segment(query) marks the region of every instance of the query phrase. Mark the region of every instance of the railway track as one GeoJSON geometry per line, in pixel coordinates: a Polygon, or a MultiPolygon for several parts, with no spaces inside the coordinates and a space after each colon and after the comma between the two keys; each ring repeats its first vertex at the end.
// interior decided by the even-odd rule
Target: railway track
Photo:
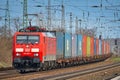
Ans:
{"type": "MultiPolygon", "coordinates": [[[[120,66],[120,63],[114,63],[112,64],[111,64],[103,66],[96,67],[87,69],[81,70],[76,71],[67,73],[57,74],[52,76],[52,75],[47,76],[43,77],[43,76],[36,78],[32,79],[35,80],[56,80],[54,79],[61,80],[68,79],[78,76],[86,74],[91,73],[102,70],[114,67],[119,66],[120,66]]],[[[41,74],[53,72],[53,70],[46,71],[42,71],[38,72],[33,71],[22,74],[21,74],[15,70],[6,70],[4,71],[0,71],[0,80],[4,79],[8,79],[16,77],[20,77],[27,76],[35,74],[41,74]]],[[[60,70],[62,69],[54,69],[54,71],[60,70]]],[[[88,66],[87,64],[86,66],[88,66]]]]}
{"type": "Polygon", "coordinates": [[[20,74],[18,70],[17,72],[14,68],[14,70],[10,70],[0,71],[0,80],[3,79],[13,78],[15,77],[28,76],[26,75],[36,74],[40,72],[33,71],[29,71],[25,73],[21,74],[21,72],[20,74]]]}
{"type": "Polygon", "coordinates": [[[0,71],[11,70],[15,69],[12,67],[8,67],[6,68],[0,68],[0,71]]]}
{"type": "MultiPolygon", "coordinates": [[[[101,66],[93,68],[82,70],[77,71],[73,72],[72,72],[61,74],[51,76],[43,77],[35,79],[32,80],[64,80],[69,79],[75,77],[80,76],[91,73],[103,70],[115,67],[120,66],[120,63],[112,63],[114,64],[104,65],[106,66],[101,66]]],[[[107,80],[107,79],[106,78],[106,80],[107,80]]]]}
{"type": "Polygon", "coordinates": [[[15,77],[22,75],[22,74],[17,73],[17,71],[15,70],[3,70],[5,71],[0,71],[0,80],[3,79],[15,77]]]}

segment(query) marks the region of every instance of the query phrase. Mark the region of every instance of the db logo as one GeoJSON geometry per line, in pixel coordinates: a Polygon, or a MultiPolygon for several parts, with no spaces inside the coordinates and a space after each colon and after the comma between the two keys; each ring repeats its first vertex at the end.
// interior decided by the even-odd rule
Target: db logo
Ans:
{"type": "Polygon", "coordinates": [[[26,47],[25,52],[30,52],[30,50],[31,49],[27,48],[26,47]]]}

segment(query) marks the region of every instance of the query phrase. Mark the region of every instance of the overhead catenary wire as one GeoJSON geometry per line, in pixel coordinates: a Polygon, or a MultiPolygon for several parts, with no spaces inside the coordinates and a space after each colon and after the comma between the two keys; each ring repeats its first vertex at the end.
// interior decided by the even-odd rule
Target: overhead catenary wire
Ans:
{"type": "MultiPolygon", "coordinates": [[[[73,16],[73,20],[77,15],[78,19],[80,18],[82,21],[82,25],[82,26],[86,26],[84,25],[85,21],[89,21],[90,26],[92,23],[93,25],[91,26],[96,25],[94,26],[98,26],[100,25],[94,22],[99,22],[95,20],[97,19],[95,18],[101,18],[102,23],[105,23],[109,21],[109,20],[118,20],[120,16],[119,15],[119,11],[120,3],[119,3],[120,1],[116,0],[115,1],[109,0],[102,0],[103,1],[101,4],[101,0],[98,1],[93,1],[93,5],[92,3],[91,5],[91,1],[87,0],[83,1],[83,2],[88,4],[82,4],[80,3],[79,5],[74,3],[78,3],[77,2],[70,0],[64,0],[65,16],[65,21],[68,22],[69,22],[69,15],[65,15],[69,12],[72,12],[73,16]],[[100,6],[102,6],[102,13],[100,7],[100,6]],[[92,6],[97,6],[93,8],[92,6]],[[103,16],[102,14],[103,11],[103,16]],[[85,20],[82,19],[84,18],[85,20]],[[71,3],[72,1],[72,5],[71,3]],[[94,3],[95,2],[95,5],[94,3]]],[[[28,12],[31,13],[37,13],[39,14],[41,10],[42,14],[44,14],[44,19],[42,20],[47,21],[48,16],[47,13],[47,0],[40,1],[34,0],[28,0],[28,12]],[[36,6],[37,5],[40,5],[43,6],[38,9],[36,6]]],[[[61,0],[51,0],[51,4],[50,9],[51,7],[51,12],[52,24],[50,25],[54,26],[56,25],[53,25],[57,22],[56,26],[61,26],[61,24],[62,24],[60,20],[63,17],[58,17],[60,14],[60,16],[62,15],[61,13],[61,9],[60,11],[61,7],[60,8],[61,4],[61,0]],[[55,21],[54,17],[55,18],[57,19],[55,21]],[[54,20],[54,24],[53,24],[53,20],[54,20]],[[57,5],[59,6],[56,6],[57,5]],[[55,14],[55,17],[54,16],[55,14]]],[[[9,2],[12,3],[11,1],[14,1],[14,4],[10,6],[10,9],[9,10],[12,15],[10,16],[13,18],[17,17],[21,17],[22,15],[22,13],[23,1],[17,0],[12,0],[9,2]],[[20,7],[20,9],[18,10],[16,10],[12,7],[16,7],[16,8],[20,7]]],[[[2,16],[1,24],[4,18],[3,13],[6,13],[5,12],[5,11],[0,9],[0,10],[2,13],[0,13],[0,16],[2,16]]],[[[119,21],[115,21],[114,24],[115,25],[118,25],[119,21]]],[[[0,8],[5,8],[5,6],[0,6],[0,8]]],[[[112,26],[113,22],[111,23],[107,23],[112,26]]],[[[68,26],[66,22],[65,24],[67,26],[68,26]]],[[[5,3],[5,0],[4,1],[5,3]]]]}

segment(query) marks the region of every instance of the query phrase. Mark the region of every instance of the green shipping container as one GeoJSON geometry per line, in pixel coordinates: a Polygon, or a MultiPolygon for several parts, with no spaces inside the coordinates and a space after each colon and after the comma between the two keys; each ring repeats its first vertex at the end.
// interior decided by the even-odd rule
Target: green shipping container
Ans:
{"type": "Polygon", "coordinates": [[[82,36],[83,35],[79,34],[77,36],[77,56],[82,56],[82,36]]]}

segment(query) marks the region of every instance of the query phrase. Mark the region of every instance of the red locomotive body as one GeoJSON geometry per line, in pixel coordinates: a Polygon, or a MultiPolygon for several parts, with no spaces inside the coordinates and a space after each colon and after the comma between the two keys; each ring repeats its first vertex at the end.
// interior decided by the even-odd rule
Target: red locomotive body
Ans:
{"type": "Polygon", "coordinates": [[[14,39],[13,48],[13,66],[18,69],[21,70],[23,70],[25,68],[37,68],[45,66],[42,64],[48,61],[52,61],[56,59],[56,37],[52,34],[49,32],[31,32],[33,33],[29,32],[16,32],[13,39],[14,39]],[[50,44],[51,43],[53,44],[50,44]]]}

